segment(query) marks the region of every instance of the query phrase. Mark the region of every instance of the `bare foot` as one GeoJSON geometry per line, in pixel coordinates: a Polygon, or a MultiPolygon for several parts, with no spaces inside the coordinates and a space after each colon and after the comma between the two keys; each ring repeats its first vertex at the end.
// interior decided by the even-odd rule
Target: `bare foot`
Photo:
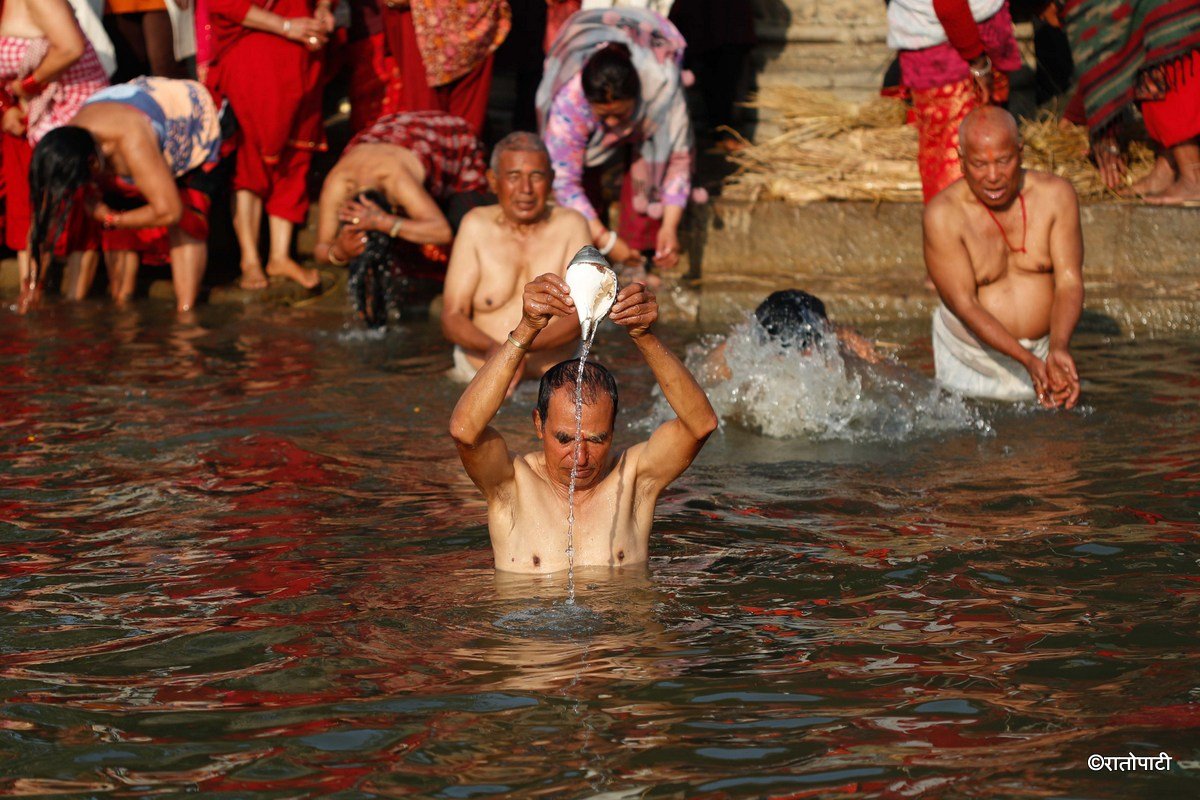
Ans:
{"type": "Polygon", "coordinates": [[[260,264],[256,263],[241,263],[242,276],[239,280],[239,285],[243,290],[252,291],[265,289],[269,285],[269,281],[260,264]]]}
{"type": "Polygon", "coordinates": [[[316,289],[320,284],[320,273],[315,269],[302,267],[292,259],[285,259],[281,260],[269,260],[265,272],[270,276],[283,276],[297,283],[307,289],[316,289]]]}
{"type": "Polygon", "coordinates": [[[1118,194],[1124,197],[1147,197],[1160,194],[1168,189],[1175,182],[1175,172],[1167,158],[1157,157],[1151,171],[1128,187],[1119,190],[1118,194]]]}
{"type": "Polygon", "coordinates": [[[1152,197],[1145,198],[1147,203],[1163,205],[1200,205],[1200,179],[1194,179],[1186,180],[1181,178],[1169,186],[1162,192],[1152,197]]]}
{"type": "Polygon", "coordinates": [[[23,283],[21,287],[17,305],[17,313],[23,315],[40,306],[43,298],[43,292],[41,287],[33,287],[27,283],[23,283]]]}

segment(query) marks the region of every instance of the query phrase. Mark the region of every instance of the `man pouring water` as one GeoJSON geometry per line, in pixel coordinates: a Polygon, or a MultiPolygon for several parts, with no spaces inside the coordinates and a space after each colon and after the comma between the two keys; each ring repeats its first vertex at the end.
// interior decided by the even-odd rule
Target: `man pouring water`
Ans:
{"type": "Polygon", "coordinates": [[[555,365],[542,377],[532,423],[542,449],[523,455],[513,454],[491,422],[505,400],[506,391],[531,343],[554,318],[576,314],[576,303],[565,279],[546,273],[525,285],[522,318],[500,349],[492,354],[463,393],[451,417],[450,431],[466,471],[487,499],[489,529],[496,569],[515,572],[550,573],[568,569],[567,534],[573,468],[574,566],[616,566],[645,563],[656,502],[660,492],[687,469],[719,422],[705,394],[683,363],[660,341],[651,329],[659,314],[655,296],[640,282],[619,291],[608,318],[625,330],[645,360],[676,417],[658,427],[648,440],[615,453],[612,448],[618,402],[616,382],[608,369],[586,360],[580,381],[582,402],[580,419],[576,420],[576,387],[580,363],[577,358],[555,365]]]}

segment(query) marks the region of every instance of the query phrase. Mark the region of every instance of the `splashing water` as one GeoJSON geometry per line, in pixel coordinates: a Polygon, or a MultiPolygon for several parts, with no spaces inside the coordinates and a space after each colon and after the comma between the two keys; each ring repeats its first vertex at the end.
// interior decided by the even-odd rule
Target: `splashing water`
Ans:
{"type": "Polygon", "coordinates": [[[720,418],[769,437],[859,441],[902,441],[918,436],[957,430],[991,431],[991,426],[973,406],[940,388],[936,382],[890,359],[875,365],[841,353],[832,329],[815,345],[805,350],[787,346],[765,335],[753,318],[734,327],[725,339],[726,376],[710,355],[719,338],[689,349],[687,364],[701,381],[720,418]]]}
{"type": "Polygon", "coordinates": [[[575,604],[574,570],[574,551],[573,540],[575,516],[575,497],[578,463],[581,451],[582,439],[582,407],[583,401],[582,388],[583,372],[598,326],[592,328],[588,337],[582,341],[575,391],[575,418],[576,424],[573,459],[568,495],[568,523],[566,552],[568,559],[568,590],[567,605],[575,604]]]}

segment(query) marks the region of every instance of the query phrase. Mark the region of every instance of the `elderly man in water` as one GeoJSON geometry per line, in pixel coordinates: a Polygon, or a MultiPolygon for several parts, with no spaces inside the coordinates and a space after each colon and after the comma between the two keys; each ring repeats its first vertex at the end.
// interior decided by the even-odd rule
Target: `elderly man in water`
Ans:
{"type": "MultiPolygon", "coordinates": [[[[443,336],[454,345],[454,368],[452,376],[468,383],[489,355],[501,347],[507,335],[521,319],[523,286],[537,276],[549,272],[562,276],[573,254],[592,241],[586,218],[574,209],[547,205],[554,177],[548,151],[538,135],[517,131],[503,138],[494,148],[486,179],[499,204],[472,209],[463,219],[456,238],[446,276],[441,321],[443,336]]],[[[515,377],[541,377],[550,367],[571,355],[579,339],[579,327],[574,316],[555,320],[531,347],[515,377]]]]}
{"type": "Polygon", "coordinates": [[[968,395],[1005,400],[1037,399],[1045,407],[1075,407],[1080,394],[1080,380],[1068,346],[1082,311],[1083,295],[1082,269],[1083,247],[1078,200],[1072,184],[1054,175],[1022,168],[1022,144],[1014,117],[998,107],[981,107],[967,116],[960,128],[960,154],[964,175],[931,200],[924,214],[924,244],[927,269],[942,301],[932,320],[936,375],[940,383],[968,395]]]}
{"type": "Polygon", "coordinates": [[[564,361],[542,376],[537,406],[531,415],[535,433],[541,444],[541,450],[516,456],[490,424],[531,345],[553,318],[571,316],[576,311],[566,282],[550,272],[525,285],[521,319],[500,348],[491,355],[459,399],[449,426],[465,470],[487,499],[489,529],[496,569],[514,572],[549,573],[566,569],[568,501],[573,469],[576,474],[575,494],[574,561],[575,566],[618,566],[645,563],[657,496],[689,466],[719,422],[705,394],[683,364],[651,331],[659,310],[654,295],[638,282],[620,291],[610,313],[611,321],[624,328],[649,367],[676,417],[659,426],[647,440],[620,451],[613,451],[614,426],[618,404],[616,383],[608,369],[588,361],[583,371],[581,439],[576,460],[575,391],[579,360],[564,361]]]}

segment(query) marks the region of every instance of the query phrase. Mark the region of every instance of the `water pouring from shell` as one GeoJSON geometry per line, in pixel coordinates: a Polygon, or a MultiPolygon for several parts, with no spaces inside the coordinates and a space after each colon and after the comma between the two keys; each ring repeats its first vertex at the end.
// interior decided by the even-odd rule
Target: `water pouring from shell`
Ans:
{"type": "Polygon", "coordinates": [[[617,277],[602,254],[594,247],[589,245],[580,249],[567,267],[565,278],[578,314],[581,327],[582,339],[587,342],[592,338],[595,329],[611,309],[617,294],[617,277]]]}

